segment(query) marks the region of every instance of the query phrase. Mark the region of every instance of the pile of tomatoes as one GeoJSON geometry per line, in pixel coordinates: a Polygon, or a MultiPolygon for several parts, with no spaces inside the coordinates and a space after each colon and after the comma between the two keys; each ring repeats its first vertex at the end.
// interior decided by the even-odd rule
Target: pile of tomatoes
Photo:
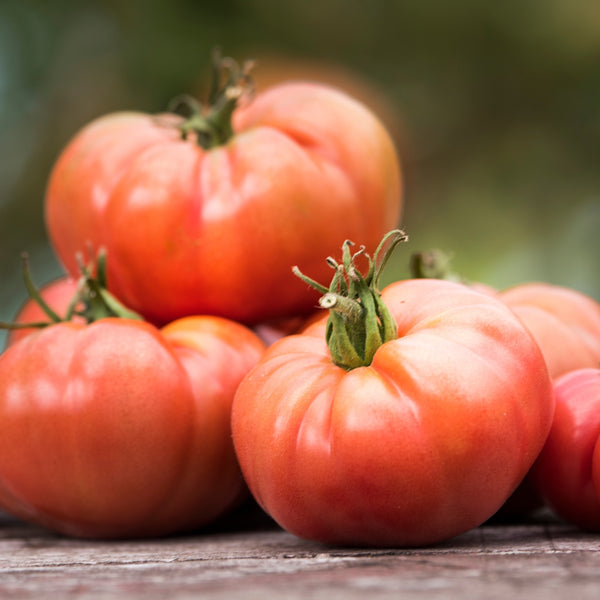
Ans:
{"type": "Polygon", "coordinates": [[[305,538],[333,544],[407,546],[438,543],[477,526],[496,514],[525,482],[562,517],[589,529],[600,529],[600,304],[578,292],[545,284],[526,284],[501,292],[441,279],[417,277],[379,289],[379,278],[392,250],[406,238],[397,228],[402,210],[401,169],[391,136],[370,110],[341,91],[315,83],[283,83],[252,96],[249,67],[215,57],[216,83],[205,108],[185,97],[166,114],[117,113],[101,117],[79,131],[57,159],[49,178],[44,208],[49,238],[65,269],[65,276],[37,291],[26,275],[30,297],[16,317],[0,362],[0,509],[72,537],[112,538],[154,536],[194,530],[229,512],[251,495],[283,528],[305,538]]]}

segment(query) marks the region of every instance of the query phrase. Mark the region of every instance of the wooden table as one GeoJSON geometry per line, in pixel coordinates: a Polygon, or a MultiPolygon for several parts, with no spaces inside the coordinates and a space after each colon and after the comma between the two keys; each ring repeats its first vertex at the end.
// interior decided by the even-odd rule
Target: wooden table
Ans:
{"type": "Polygon", "coordinates": [[[0,598],[79,598],[99,600],[107,598],[182,599],[199,597],[231,600],[276,598],[287,599],[408,599],[565,600],[600,599],[600,535],[586,534],[547,516],[519,524],[484,525],[437,547],[410,549],[375,549],[330,547],[300,539],[280,529],[255,507],[249,507],[199,533],[156,540],[108,542],[68,539],[0,515],[0,598]]]}

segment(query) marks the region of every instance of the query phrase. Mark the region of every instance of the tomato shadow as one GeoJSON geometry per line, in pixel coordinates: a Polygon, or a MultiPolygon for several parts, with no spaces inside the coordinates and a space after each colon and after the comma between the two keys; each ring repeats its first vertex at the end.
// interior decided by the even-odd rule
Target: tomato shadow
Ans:
{"type": "Polygon", "coordinates": [[[247,498],[241,505],[210,523],[198,529],[195,533],[200,534],[210,534],[240,532],[256,532],[263,531],[280,530],[281,528],[257,503],[253,498],[247,498]]]}

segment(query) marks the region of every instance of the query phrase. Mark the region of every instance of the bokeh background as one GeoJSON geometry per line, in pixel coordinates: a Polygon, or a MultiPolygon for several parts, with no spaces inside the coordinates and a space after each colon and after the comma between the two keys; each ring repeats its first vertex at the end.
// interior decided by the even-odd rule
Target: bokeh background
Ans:
{"type": "Polygon", "coordinates": [[[371,106],[388,126],[403,160],[405,204],[402,225],[410,235],[409,245],[399,249],[386,275],[387,279],[406,277],[409,252],[436,247],[454,254],[453,267],[469,278],[504,287],[527,280],[542,280],[574,287],[600,300],[600,71],[600,9],[597,0],[506,0],[498,3],[475,0],[319,0],[220,0],[216,2],[162,0],[1,0],[0,17],[0,319],[10,319],[23,298],[20,253],[28,250],[35,279],[41,284],[63,273],[47,241],[43,217],[44,192],[49,172],[62,147],[88,120],[124,108],[159,113],[177,93],[202,94],[210,50],[216,45],[238,60],[254,56],[259,62],[254,74],[259,89],[284,78],[310,78],[339,85],[371,106]]]}

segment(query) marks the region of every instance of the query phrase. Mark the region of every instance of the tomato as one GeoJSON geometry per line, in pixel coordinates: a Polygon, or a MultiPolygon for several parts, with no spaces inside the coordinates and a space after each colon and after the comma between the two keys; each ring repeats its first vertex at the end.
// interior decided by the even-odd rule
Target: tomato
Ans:
{"type": "Polygon", "coordinates": [[[358,303],[341,292],[355,285],[355,261],[344,261],[346,277],[336,293],[323,294],[320,304],[334,307],[330,317],[308,327],[302,334],[285,337],[269,347],[256,367],[243,380],[236,393],[231,414],[234,443],[244,476],[257,502],[284,528],[301,537],[336,544],[390,546],[411,546],[436,543],[475,527],[491,516],[519,484],[541,450],[551,424],[554,401],[551,381],[539,348],[517,317],[500,301],[456,283],[426,279],[401,281],[367,295],[361,282],[358,303]],[[351,367],[354,354],[371,358],[351,367]],[[393,319],[394,335],[381,334],[392,329],[388,319],[393,319]],[[372,343],[380,334],[383,340],[378,346],[372,343]],[[333,318],[338,309],[347,316],[333,318]],[[377,304],[375,319],[370,309],[377,304]]]}
{"type": "Polygon", "coordinates": [[[534,336],[545,358],[550,374],[554,378],[572,370],[600,365],[600,303],[590,296],[568,287],[541,282],[522,283],[500,291],[479,282],[468,282],[448,268],[450,258],[439,250],[434,250],[424,253],[414,253],[411,258],[411,272],[417,276],[425,278],[439,278],[460,281],[481,292],[496,296],[514,311],[534,336]]]}
{"type": "Polygon", "coordinates": [[[342,92],[319,83],[284,83],[257,94],[250,102],[236,106],[240,84],[226,86],[207,116],[196,113],[186,120],[176,114],[152,115],[135,112],[120,112],[100,117],[79,131],[58,158],[49,178],[45,206],[46,223],[52,244],[70,274],[76,271],[75,255],[89,247],[107,249],[109,290],[123,303],[158,325],[189,314],[216,314],[249,324],[310,312],[317,298],[289,272],[292,265],[323,275],[322,257],[334,252],[347,236],[355,236],[374,245],[389,228],[396,226],[401,210],[401,177],[397,154],[389,134],[371,110],[342,92]],[[233,112],[231,128],[221,123],[233,112]]]}
{"type": "Polygon", "coordinates": [[[50,325],[13,344],[0,357],[0,508],[20,518],[71,536],[102,538],[126,538],[161,535],[192,529],[207,523],[237,504],[246,490],[231,441],[230,408],[236,387],[264,350],[264,344],[243,325],[218,317],[200,316],[179,319],[160,330],[144,321],[106,317],[90,324],[67,322],[50,325]]]}
{"type": "MultiPolygon", "coordinates": [[[[448,268],[449,257],[437,250],[416,254],[411,257],[411,269],[414,274],[423,277],[446,278],[462,282],[479,291],[497,297],[513,310],[534,337],[544,357],[550,374],[554,379],[572,370],[600,365],[600,304],[594,299],[576,290],[563,286],[539,282],[522,283],[501,291],[477,282],[468,282],[448,268]]],[[[503,521],[522,517],[543,506],[543,501],[528,475],[494,518],[503,521]]]]}
{"type": "MultiPolygon", "coordinates": [[[[578,291],[563,286],[533,282],[516,285],[498,293],[498,298],[511,308],[533,335],[541,350],[547,365],[551,377],[555,379],[572,370],[600,365],[600,304],[590,297],[578,291]]],[[[540,496],[528,475],[511,498],[496,516],[501,519],[523,516],[542,506],[543,502],[540,496]]]]}
{"type": "Polygon", "coordinates": [[[587,530],[600,531],[600,368],[585,368],[564,374],[555,381],[556,408],[552,427],[545,445],[532,470],[532,478],[537,489],[548,505],[562,518],[587,530]]]}
{"type": "Polygon", "coordinates": [[[514,311],[535,337],[546,360],[550,374],[554,378],[576,369],[600,366],[600,304],[594,299],[576,290],[553,284],[532,282],[518,285],[500,292],[498,297],[514,311]]]}
{"type": "Polygon", "coordinates": [[[398,105],[393,100],[385,89],[378,85],[376,81],[366,75],[337,62],[328,60],[321,56],[315,59],[288,55],[284,55],[279,52],[265,52],[253,55],[259,66],[254,75],[254,82],[259,92],[282,82],[297,81],[311,81],[335,86],[373,109],[386,125],[396,139],[403,137],[404,127],[398,105]]]}

